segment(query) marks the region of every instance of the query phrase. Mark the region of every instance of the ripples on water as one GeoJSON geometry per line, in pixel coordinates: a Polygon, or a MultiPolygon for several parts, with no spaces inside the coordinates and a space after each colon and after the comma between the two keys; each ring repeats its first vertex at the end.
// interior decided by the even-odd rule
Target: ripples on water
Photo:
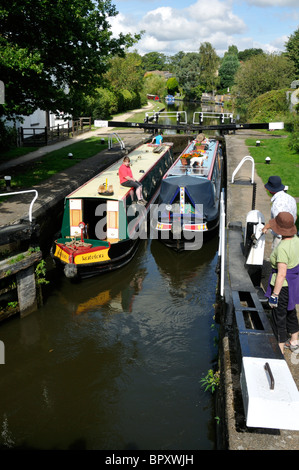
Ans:
{"type": "Polygon", "coordinates": [[[1,325],[0,339],[5,343],[6,364],[1,366],[0,448],[69,449],[73,448],[115,450],[129,449],[174,450],[214,449],[214,422],[211,397],[200,385],[200,380],[211,367],[217,351],[213,344],[213,321],[216,284],[217,236],[199,251],[176,254],[156,241],[142,242],[134,261],[121,270],[74,285],[53,271],[50,275],[51,285],[44,297],[44,306],[37,312],[21,320],[16,318],[1,325]]]}

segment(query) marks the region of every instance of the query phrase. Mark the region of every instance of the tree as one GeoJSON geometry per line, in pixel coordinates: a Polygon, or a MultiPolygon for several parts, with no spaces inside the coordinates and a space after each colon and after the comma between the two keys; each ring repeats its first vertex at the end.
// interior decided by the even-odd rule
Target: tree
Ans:
{"type": "Polygon", "coordinates": [[[234,82],[235,75],[240,65],[240,63],[237,55],[225,54],[220,66],[219,70],[220,84],[221,88],[230,88],[233,86],[234,82]]]}
{"type": "Polygon", "coordinates": [[[168,79],[166,84],[169,95],[170,94],[174,96],[176,92],[180,91],[179,90],[179,85],[176,78],[174,77],[172,77],[168,79]]]}
{"type": "Polygon", "coordinates": [[[105,78],[107,81],[107,87],[114,92],[114,93],[118,98],[118,111],[140,107],[144,101],[142,98],[144,84],[143,71],[141,65],[141,56],[136,52],[135,52],[125,54],[125,57],[114,57],[111,61],[109,71],[105,74],[105,78]]]}
{"type": "Polygon", "coordinates": [[[237,46],[233,45],[232,45],[228,47],[228,52],[227,50],[224,54],[224,58],[227,55],[233,55],[238,56],[238,50],[237,46]]]}
{"type": "Polygon", "coordinates": [[[177,64],[175,70],[175,74],[180,87],[182,88],[186,98],[191,99],[200,99],[202,91],[197,88],[200,84],[200,59],[199,54],[194,52],[190,52],[182,55],[180,60],[177,60],[177,64]]]}
{"type": "Polygon", "coordinates": [[[145,72],[148,71],[160,70],[161,71],[166,70],[167,57],[162,53],[155,52],[151,52],[142,56],[142,65],[145,72]]]}
{"type": "Polygon", "coordinates": [[[145,77],[145,85],[144,87],[147,94],[151,94],[159,96],[160,98],[163,97],[166,91],[166,80],[163,76],[155,74],[150,74],[145,77]]]}
{"type": "Polygon", "coordinates": [[[0,34],[0,74],[5,86],[5,104],[0,107],[0,114],[11,118],[20,114],[28,115],[38,108],[55,112],[59,110],[72,113],[74,102],[84,95],[88,95],[101,85],[102,76],[107,70],[110,56],[123,55],[126,47],[130,47],[141,36],[121,35],[115,40],[110,30],[109,18],[117,15],[116,11],[110,0],[13,0],[2,0],[0,15],[1,19],[0,34]]]}
{"type": "Polygon", "coordinates": [[[293,62],[295,67],[296,76],[298,79],[299,73],[299,27],[289,38],[288,42],[285,45],[287,51],[287,55],[292,62],[293,62]]]}
{"type": "Polygon", "coordinates": [[[244,62],[244,61],[248,60],[254,56],[264,53],[262,49],[258,48],[249,48],[251,49],[246,49],[242,51],[238,52],[238,56],[239,60],[244,62]]]}
{"type": "Polygon", "coordinates": [[[112,87],[116,91],[122,89],[128,89],[129,91],[140,92],[143,88],[143,78],[144,74],[141,66],[142,58],[138,53],[134,52],[132,53],[127,53],[124,57],[120,57],[116,56],[111,59],[109,69],[107,73],[105,74],[105,78],[109,84],[109,87],[112,87]]]}
{"type": "Polygon", "coordinates": [[[219,64],[219,58],[217,55],[215,50],[209,42],[204,42],[206,43],[201,44],[199,50],[199,61],[200,81],[201,85],[205,87],[208,92],[214,91],[217,86],[219,79],[218,80],[217,75],[219,64]]]}
{"type": "Polygon", "coordinates": [[[244,104],[248,103],[260,95],[272,90],[278,90],[282,88],[289,87],[291,82],[295,77],[294,68],[293,64],[285,55],[269,54],[264,53],[255,56],[243,63],[239,68],[235,76],[235,84],[233,92],[244,104]]]}

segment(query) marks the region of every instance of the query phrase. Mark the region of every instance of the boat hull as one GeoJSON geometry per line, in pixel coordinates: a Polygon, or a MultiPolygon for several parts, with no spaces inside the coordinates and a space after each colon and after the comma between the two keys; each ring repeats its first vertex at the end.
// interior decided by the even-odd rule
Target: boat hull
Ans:
{"type": "Polygon", "coordinates": [[[69,254],[64,247],[60,247],[56,240],[53,256],[57,267],[64,272],[64,274],[67,278],[75,280],[88,278],[116,270],[124,266],[131,261],[135,255],[141,239],[132,240],[128,239],[113,245],[103,252],[102,250],[91,251],[85,250],[84,254],[78,254],[72,258],[74,259],[69,258],[69,254]]]}
{"type": "Polygon", "coordinates": [[[151,227],[153,235],[153,238],[159,240],[161,243],[175,251],[179,252],[184,251],[198,250],[202,248],[203,244],[213,238],[218,233],[219,223],[219,217],[207,224],[198,223],[199,230],[186,230],[181,226],[176,230],[171,229],[162,231],[157,229],[157,220],[153,219],[151,227]]]}
{"type": "Polygon", "coordinates": [[[150,207],[158,195],[162,177],[173,162],[172,149],[172,143],[165,143],[161,145],[143,144],[129,154],[133,174],[142,185],[143,194],[147,201],[143,204],[135,203],[135,193],[133,189],[120,185],[118,171],[122,161],[117,162],[96,177],[89,181],[66,197],[62,226],[60,236],[54,241],[51,252],[53,258],[58,268],[62,269],[66,277],[70,279],[82,279],[109,272],[122,267],[129,263],[134,256],[142,239],[146,238],[145,228],[147,224],[150,207]],[[111,187],[110,191],[102,190],[107,188],[111,187]]]}

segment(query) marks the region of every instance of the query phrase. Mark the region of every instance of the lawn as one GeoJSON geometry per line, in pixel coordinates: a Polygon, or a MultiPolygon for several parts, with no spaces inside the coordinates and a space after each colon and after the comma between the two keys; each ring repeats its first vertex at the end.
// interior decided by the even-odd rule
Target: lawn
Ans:
{"type": "MultiPolygon", "coordinates": [[[[299,157],[298,153],[291,151],[288,145],[288,135],[286,134],[279,138],[274,138],[260,139],[260,146],[256,146],[256,140],[250,139],[246,139],[245,143],[249,150],[250,155],[252,156],[255,162],[255,168],[257,173],[262,180],[264,184],[268,181],[269,176],[276,175],[280,176],[283,184],[288,186],[288,194],[296,198],[299,198],[299,157]],[[270,164],[266,164],[265,162],[266,156],[271,158],[270,164]]],[[[299,230],[299,219],[298,217],[296,224],[299,230]]],[[[297,214],[298,212],[298,204],[297,205],[297,214]]]]}
{"type": "Polygon", "coordinates": [[[249,149],[250,155],[254,158],[256,170],[258,174],[261,178],[265,185],[268,180],[269,176],[274,175],[280,176],[283,184],[289,186],[288,193],[295,197],[299,197],[299,183],[298,179],[299,167],[299,155],[289,149],[287,135],[286,137],[265,139],[260,139],[260,146],[256,147],[256,140],[250,139],[246,139],[245,143],[249,149]],[[271,159],[270,164],[266,164],[265,160],[268,155],[271,159]]]}
{"type": "MultiPolygon", "coordinates": [[[[92,137],[77,143],[75,143],[61,149],[49,153],[40,159],[34,161],[27,165],[25,169],[21,173],[17,167],[11,170],[12,180],[11,185],[12,189],[17,188],[28,188],[41,182],[49,178],[55,174],[75,165],[79,162],[89,158],[107,148],[107,138],[104,139],[104,143],[102,143],[103,137],[92,137]],[[67,157],[69,153],[73,154],[72,158],[67,157]]],[[[5,189],[5,182],[3,178],[0,182],[0,190],[5,189]]]]}

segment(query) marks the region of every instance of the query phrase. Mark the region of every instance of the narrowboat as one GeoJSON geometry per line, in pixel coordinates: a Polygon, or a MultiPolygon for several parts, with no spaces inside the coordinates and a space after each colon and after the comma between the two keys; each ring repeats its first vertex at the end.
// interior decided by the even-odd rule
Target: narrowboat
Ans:
{"type": "Polygon", "coordinates": [[[151,221],[152,238],[156,238],[169,247],[177,251],[200,249],[204,241],[214,234],[219,225],[220,215],[220,200],[223,183],[223,150],[220,140],[215,138],[208,139],[202,133],[198,138],[191,141],[185,149],[165,174],[162,180],[158,201],[152,214],[151,221]]]}
{"type": "Polygon", "coordinates": [[[119,167],[123,162],[123,158],[103,171],[74,191],[65,198],[64,209],[61,231],[58,237],[54,242],[51,250],[52,256],[57,266],[63,268],[65,276],[71,279],[82,279],[119,268],[123,266],[130,261],[136,252],[140,238],[147,238],[146,228],[148,215],[151,205],[158,196],[162,177],[173,162],[172,142],[159,145],[148,143],[143,144],[128,154],[134,178],[142,184],[143,194],[145,201],[144,205],[137,204],[135,190],[120,185],[118,173],[119,167]]]}
{"type": "Polygon", "coordinates": [[[165,98],[166,105],[167,104],[174,104],[175,100],[173,95],[167,95],[165,98]]]}

